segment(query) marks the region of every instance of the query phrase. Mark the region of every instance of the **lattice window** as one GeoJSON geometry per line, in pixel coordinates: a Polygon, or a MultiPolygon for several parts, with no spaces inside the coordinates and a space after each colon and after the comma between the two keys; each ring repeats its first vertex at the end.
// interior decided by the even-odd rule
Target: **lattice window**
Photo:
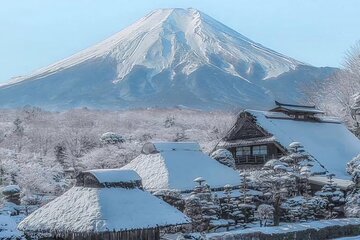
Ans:
{"type": "Polygon", "coordinates": [[[254,155],[266,155],[268,154],[268,150],[266,145],[262,145],[258,146],[253,146],[252,153],[254,155]]]}
{"type": "Polygon", "coordinates": [[[237,147],[236,150],[236,156],[238,157],[243,156],[247,156],[251,155],[251,147],[237,147]]]}

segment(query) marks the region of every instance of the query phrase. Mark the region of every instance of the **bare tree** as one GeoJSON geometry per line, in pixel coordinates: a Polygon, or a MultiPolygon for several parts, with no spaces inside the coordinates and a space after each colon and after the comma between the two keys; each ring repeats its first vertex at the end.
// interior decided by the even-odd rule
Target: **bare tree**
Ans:
{"type": "Polygon", "coordinates": [[[328,81],[322,82],[314,82],[313,85],[307,87],[306,92],[309,102],[315,104],[322,109],[332,115],[338,116],[350,125],[353,125],[353,119],[351,116],[351,109],[354,99],[354,95],[360,92],[360,40],[346,52],[341,69],[334,74],[328,81]]]}

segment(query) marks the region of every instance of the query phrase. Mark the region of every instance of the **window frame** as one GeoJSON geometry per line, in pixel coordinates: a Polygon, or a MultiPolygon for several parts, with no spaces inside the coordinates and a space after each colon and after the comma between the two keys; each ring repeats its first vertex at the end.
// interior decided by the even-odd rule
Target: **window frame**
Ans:
{"type": "Polygon", "coordinates": [[[252,154],[252,150],[251,146],[244,146],[240,147],[236,147],[236,151],[235,153],[236,157],[242,157],[251,156],[252,154]],[[241,154],[237,154],[240,152],[241,152],[241,154]],[[242,149],[241,151],[238,149],[242,149]],[[248,150],[243,150],[246,149],[248,150]]]}
{"type": "Polygon", "coordinates": [[[252,146],[252,156],[261,156],[268,155],[268,146],[266,145],[255,145],[257,146],[252,146]]]}

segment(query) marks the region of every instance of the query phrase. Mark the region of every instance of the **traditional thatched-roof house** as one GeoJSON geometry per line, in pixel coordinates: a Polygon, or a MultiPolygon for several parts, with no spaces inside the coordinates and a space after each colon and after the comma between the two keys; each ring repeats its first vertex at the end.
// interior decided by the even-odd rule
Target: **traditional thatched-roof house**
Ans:
{"type": "Polygon", "coordinates": [[[157,143],[147,143],[143,146],[142,153],[122,169],[130,169],[135,171],[141,176],[144,188],[151,191],[167,189],[174,189],[182,191],[188,191],[193,189],[195,185],[194,178],[202,177],[213,188],[221,188],[228,184],[235,186],[240,184],[240,180],[239,173],[233,169],[218,162],[202,152],[198,143],[190,142],[161,142],[157,143]]]}
{"type": "MultiPolygon", "coordinates": [[[[236,161],[236,166],[241,167],[247,165],[261,165],[270,159],[279,157],[287,153],[289,144],[293,142],[299,142],[303,145],[305,150],[310,154],[320,163],[319,166],[323,165],[328,172],[335,173],[337,178],[342,178],[349,179],[350,177],[346,172],[346,163],[360,153],[360,142],[338,119],[323,116],[323,112],[315,108],[315,106],[305,106],[285,104],[276,102],[276,107],[269,111],[262,111],[246,110],[240,113],[236,123],[229,132],[227,136],[218,144],[217,148],[224,148],[231,151],[236,161]]],[[[320,172],[324,169],[318,169],[320,172]]]]}
{"type": "Polygon", "coordinates": [[[189,219],[179,211],[166,203],[147,192],[141,190],[141,179],[134,171],[114,169],[106,170],[94,170],[81,173],[78,177],[76,186],[72,188],[62,195],[46,205],[37,210],[27,217],[19,224],[19,229],[30,234],[40,234],[43,236],[59,239],[107,239],[111,240],[144,239],[160,239],[159,232],[160,228],[188,223],[189,219]]]}

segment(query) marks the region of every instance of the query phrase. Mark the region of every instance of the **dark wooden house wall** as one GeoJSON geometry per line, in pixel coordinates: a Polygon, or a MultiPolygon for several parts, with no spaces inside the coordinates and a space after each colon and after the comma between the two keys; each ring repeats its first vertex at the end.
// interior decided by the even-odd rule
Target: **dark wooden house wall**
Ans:
{"type": "Polygon", "coordinates": [[[117,232],[92,233],[69,233],[64,236],[60,234],[56,236],[48,238],[39,238],[42,240],[160,240],[160,232],[159,228],[150,228],[148,229],[143,229],[127,231],[117,232]]]}
{"type": "Polygon", "coordinates": [[[245,112],[244,112],[239,115],[237,122],[226,138],[227,141],[234,141],[235,143],[231,143],[231,147],[226,148],[233,154],[235,160],[238,167],[245,164],[263,164],[270,159],[277,158],[283,155],[286,152],[280,148],[276,142],[272,142],[266,141],[262,144],[260,140],[268,138],[273,136],[257,125],[255,120],[252,116],[245,112]],[[266,144],[267,148],[267,155],[252,155],[252,148],[255,146],[261,146],[266,144]],[[251,147],[251,154],[247,156],[237,156],[236,151],[237,147],[251,147]],[[237,145],[236,140],[246,140],[247,143],[243,143],[240,141],[237,145]],[[254,143],[250,144],[252,140],[254,143]]]}
{"type": "Polygon", "coordinates": [[[99,188],[107,187],[108,188],[112,187],[132,189],[134,188],[138,188],[142,189],[142,184],[141,180],[138,180],[130,182],[110,182],[100,183],[96,177],[92,174],[87,172],[81,172],[76,178],[76,186],[88,187],[99,188]]]}
{"type": "Polygon", "coordinates": [[[246,120],[242,125],[240,129],[239,129],[232,135],[230,140],[242,139],[246,139],[257,138],[266,136],[264,133],[259,130],[255,124],[250,122],[251,121],[246,120]]]}
{"type": "Polygon", "coordinates": [[[271,135],[265,131],[255,123],[255,120],[251,117],[247,115],[243,115],[241,114],[238,119],[236,124],[235,125],[226,137],[227,141],[228,140],[247,139],[258,138],[269,136],[271,135]]]}
{"type": "MultiPolygon", "coordinates": [[[[240,157],[236,156],[236,148],[238,147],[232,147],[228,149],[233,155],[235,159],[236,165],[237,166],[239,166],[243,164],[263,164],[268,160],[281,157],[284,153],[273,143],[267,143],[265,144],[260,144],[248,145],[245,147],[250,147],[266,145],[267,147],[267,155],[256,155],[242,156],[240,157]]],[[[242,145],[237,146],[242,148],[242,145]]]]}

